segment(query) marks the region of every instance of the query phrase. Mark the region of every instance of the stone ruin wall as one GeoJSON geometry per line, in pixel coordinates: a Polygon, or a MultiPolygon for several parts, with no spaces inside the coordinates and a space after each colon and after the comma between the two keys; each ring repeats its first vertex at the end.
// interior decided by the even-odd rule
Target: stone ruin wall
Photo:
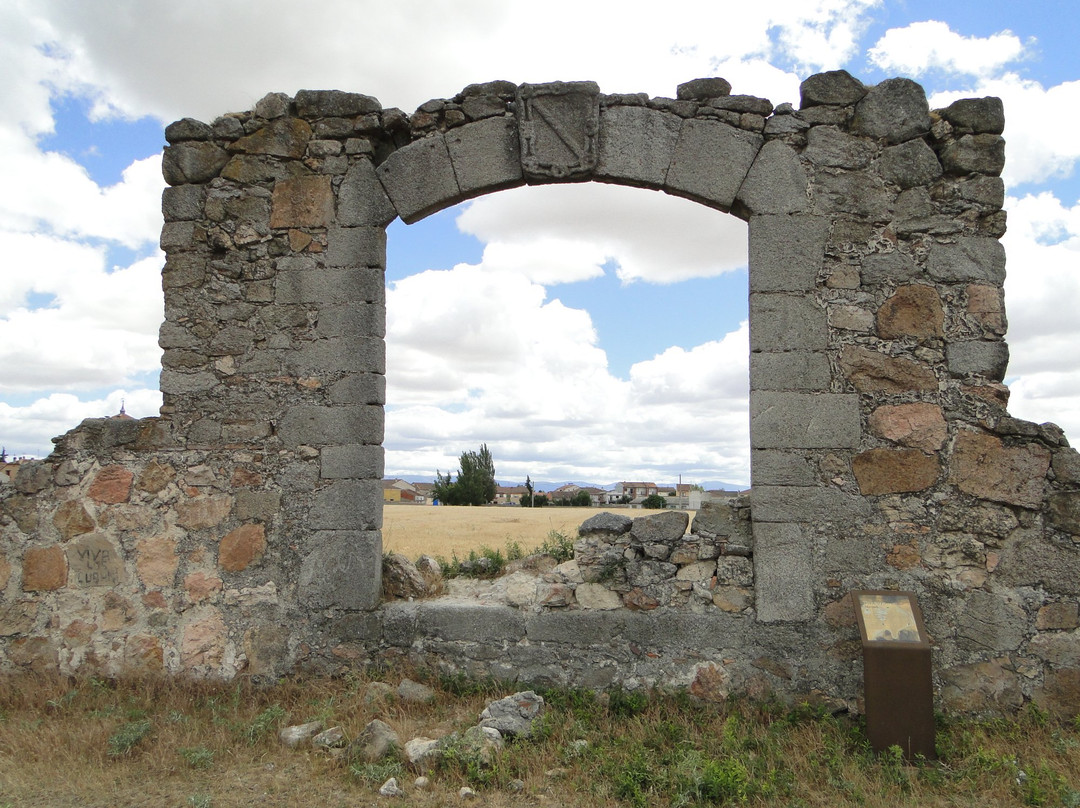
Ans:
{"type": "Polygon", "coordinates": [[[205,123],[184,119],[166,129],[163,249],[162,416],[135,421],[91,419],[59,439],[51,457],[22,467],[13,485],[0,488],[0,667],[57,670],[269,677],[307,666],[327,670],[404,657],[486,675],[583,686],[685,684],[702,693],[814,693],[855,706],[862,676],[859,643],[847,594],[851,589],[898,588],[917,592],[932,637],[939,704],[952,709],[1010,709],[1030,698],[1056,711],[1080,712],[1079,580],[1080,460],[1057,427],[1019,421],[1006,413],[1004,314],[1003,111],[998,99],[968,99],[932,113],[918,84],[895,78],[869,88],[839,70],[803,82],[800,108],[734,94],[721,78],[687,82],[673,99],[601,94],[592,82],[475,85],[408,115],[363,95],[331,91],[267,95],[251,110],[205,123]],[[605,609],[574,593],[521,608],[446,600],[380,603],[385,313],[385,226],[397,216],[410,223],[463,199],[522,184],[589,180],[662,190],[744,218],[749,222],[752,476],[746,553],[729,557],[696,533],[658,550],[601,533],[591,546],[602,554],[616,546],[629,565],[616,576],[594,578],[617,598],[605,609]],[[635,584],[629,578],[687,541],[698,541],[702,557],[635,584]]]}

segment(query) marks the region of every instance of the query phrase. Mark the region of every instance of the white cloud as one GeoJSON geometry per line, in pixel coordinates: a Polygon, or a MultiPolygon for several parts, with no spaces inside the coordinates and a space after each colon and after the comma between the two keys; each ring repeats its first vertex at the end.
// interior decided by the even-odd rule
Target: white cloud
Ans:
{"type": "Polygon", "coordinates": [[[13,242],[17,248],[26,248],[25,241],[47,245],[35,259],[28,259],[23,271],[34,277],[30,283],[4,281],[0,294],[7,299],[17,299],[30,291],[55,297],[48,307],[31,309],[21,305],[7,311],[0,321],[0,366],[5,369],[0,381],[0,392],[85,389],[127,383],[134,376],[160,367],[157,331],[163,316],[160,283],[161,255],[143,259],[128,267],[106,272],[101,251],[37,236],[27,238],[0,234],[0,245],[13,242]],[[55,263],[41,263],[43,258],[51,256],[57,259],[55,263]]]}
{"type": "Polygon", "coordinates": [[[1037,422],[1054,421],[1074,436],[1080,434],[1080,373],[1076,372],[1073,346],[1080,344],[1080,323],[1075,316],[1080,304],[1080,203],[1068,208],[1049,191],[1035,195],[1008,199],[1009,229],[1003,240],[1008,254],[1008,273],[1006,281],[1006,303],[1010,326],[1010,353],[1009,379],[1012,395],[1009,409],[1014,415],[1037,422]]]}
{"type": "MultiPolygon", "coordinates": [[[[55,0],[21,4],[21,12],[37,20],[38,39],[50,39],[63,47],[65,72],[100,91],[99,106],[132,115],[151,113],[166,121],[186,115],[208,119],[225,112],[247,109],[267,91],[334,87],[378,95],[385,104],[410,109],[434,95],[451,95],[468,83],[504,78],[517,82],[593,79],[606,91],[673,95],[677,83],[712,73],[718,60],[763,60],[779,55],[809,70],[835,67],[854,54],[856,32],[877,0],[783,0],[738,6],[694,0],[672,0],[658,13],[615,3],[550,0],[544,6],[488,0],[435,4],[425,0],[405,0],[380,6],[330,0],[320,5],[317,31],[303,31],[282,22],[296,15],[295,4],[284,0],[262,0],[255,15],[249,3],[223,0],[192,0],[181,5],[163,0],[116,0],[106,7],[55,0]],[[252,49],[237,46],[236,30],[262,54],[277,54],[284,58],[252,58],[252,49]]],[[[747,86],[739,92],[761,92],[747,86]]]]}
{"type": "Polygon", "coordinates": [[[537,283],[569,282],[597,276],[606,259],[616,262],[618,277],[625,282],[671,283],[691,278],[712,277],[747,265],[747,230],[743,221],[687,200],[658,192],[596,183],[576,185],[555,185],[521,188],[483,197],[467,205],[457,219],[459,229],[487,243],[483,264],[493,270],[518,269],[537,283]],[[541,252],[539,242],[557,245],[552,254],[541,252]]]}
{"type": "Polygon", "coordinates": [[[869,51],[870,61],[884,71],[919,76],[933,70],[940,70],[963,75],[985,76],[997,72],[1005,65],[1024,57],[1024,45],[1018,37],[1008,30],[986,37],[964,36],[952,30],[944,21],[919,21],[902,28],[889,29],[869,51]]]}

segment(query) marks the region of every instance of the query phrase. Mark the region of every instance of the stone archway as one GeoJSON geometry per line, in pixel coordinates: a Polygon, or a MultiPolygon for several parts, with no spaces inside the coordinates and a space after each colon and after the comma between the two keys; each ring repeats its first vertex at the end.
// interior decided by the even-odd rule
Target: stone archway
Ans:
{"type": "MultiPolygon", "coordinates": [[[[320,476],[305,516],[314,549],[301,563],[301,599],[319,607],[372,608],[379,586],[358,586],[359,569],[377,568],[384,317],[381,272],[385,263],[385,226],[397,215],[408,223],[468,198],[528,183],[600,181],[661,190],[740,216],[749,222],[753,519],[756,619],[766,622],[804,619],[814,611],[814,547],[824,523],[860,523],[870,516],[864,497],[811,471],[831,452],[842,467],[868,439],[859,379],[884,377],[886,389],[911,359],[864,356],[859,335],[872,331],[873,312],[843,300],[877,292],[837,255],[906,260],[902,250],[874,252],[872,243],[900,231],[962,233],[963,243],[935,245],[930,258],[958,249],[970,256],[966,279],[995,281],[1001,253],[991,224],[999,203],[984,165],[953,161],[948,168],[972,175],[984,194],[950,217],[933,211],[925,187],[942,179],[943,165],[965,140],[943,142],[940,157],[929,144],[931,121],[921,87],[898,79],[868,89],[842,71],[810,78],[803,86],[803,109],[774,108],[766,99],[732,95],[722,78],[682,84],[676,99],[602,95],[594,82],[515,86],[502,82],[471,86],[451,101],[430,101],[409,118],[367,97],[334,91],[302,92],[294,100],[271,94],[246,116],[220,119],[215,128],[181,122],[170,127],[164,170],[173,187],[166,195],[166,286],[194,253],[224,251],[224,262],[254,253],[250,245],[279,244],[280,255],[248,258],[246,267],[273,277],[269,312],[303,313],[316,326],[275,349],[255,349],[233,377],[225,409],[234,418],[261,397],[265,370],[311,376],[317,395],[300,390],[276,410],[250,418],[289,448],[318,452],[320,476]],[[202,244],[178,201],[197,204],[202,196],[209,223],[202,244]],[[246,234],[245,217],[268,219],[246,234]],[[921,214],[949,222],[911,222],[921,214]],[[197,238],[171,241],[178,230],[197,238]]],[[[219,387],[220,373],[173,368],[166,343],[165,405],[190,418],[195,434],[218,433],[201,393],[219,387]]],[[[1000,382],[1003,345],[983,336],[954,346],[964,374],[1000,382]]],[[[906,455],[862,462],[899,465],[882,473],[910,477],[906,463],[937,479],[925,461],[906,455]]],[[[259,337],[227,324],[209,340],[208,356],[224,355],[217,344],[259,337]]],[[[995,143],[968,145],[976,163],[995,150],[995,143]]],[[[912,374],[935,375],[932,363],[914,359],[912,374]]],[[[974,128],[968,139],[997,137],[974,128]]],[[[982,103],[983,116],[993,118],[992,104],[982,103]]],[[[162,338],[175,332],[167,321],[162,338]]]]}

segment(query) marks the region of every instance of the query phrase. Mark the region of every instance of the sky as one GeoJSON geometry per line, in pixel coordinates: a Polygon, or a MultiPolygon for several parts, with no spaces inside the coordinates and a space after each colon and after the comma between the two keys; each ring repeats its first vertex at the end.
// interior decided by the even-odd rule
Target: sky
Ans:
{"type": "MultiPolygon", "coordinates": [[[[722,75],[740,92],[798,105],[800,80],[819,71],[844,68],[868,84],[903,75],[923,84],[935,109],[963,97],[1000,96],[1006,109],[1007,307],[1012,414],[1080,435],[1080,177],[1080,60],[1075,49],[1080,23],[1073,0],[1004,1],[830,0],[615,2],[549,0],[541,6],[516,0],[327,0],[305,4],[302,20],[292,0],[109,0],[0,0],[0,373],[0,442],[9,456],[45,456],[52,440],[89,416],[158,414],[160,357],[160,162],[164,125],[185,116],[210,121],[226,112],[248,110],[266,93],[331,88],[364,93],[409,112],[430,98],[451,97],[467,84],[505,78],[515,83],[594,79],[604,91],[674,97],[679,82],[722,75]]],[[[626,480],[747,483],[749,478],[746,227],[735,218],[662,193],[590,183],[517,189],[483,197],[407,226],[395,221],[388,230],[386,475],[424,480],[456,467],[459,453],[488,444],[500,480],[574,480],[605,484],[626,480]]]]}

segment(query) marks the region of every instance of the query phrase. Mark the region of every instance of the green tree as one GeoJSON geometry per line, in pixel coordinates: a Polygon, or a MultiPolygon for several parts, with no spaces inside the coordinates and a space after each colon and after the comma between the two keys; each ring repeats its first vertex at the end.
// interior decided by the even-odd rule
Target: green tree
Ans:
{"type": "Polygon", "coordinates": [[[569,501],[571,506],[580,507],[589,507],[592,503],[591,498],[588,492],[584,490],[579,490],[569,501]]]}
{"type": "Polygon", "coordinates": [[[663,509],[667,507],[667,502],[666,498],[658,494],[651,494],[642,501],[642,507],[648,509],[663,509]]]}
{"type": "Polygon", "coordinates": [[[442,503],[448,505],[483,505],[494,501],[496,494],[495,471],[492,455],[484,443],[478,452],[470,451],[463,452],[459,459],[459,467],[455,480],[449,472],[445,475],[437,471],[433,489],[433,497],[442,503]]]}
{"type": "Polygon", "coordinates": [[[533,507],[534,488],[530,478],[527,474],[527,477],[525,485],[526,493],[522,498],[520,504],[526,507],[533,507]]]}

